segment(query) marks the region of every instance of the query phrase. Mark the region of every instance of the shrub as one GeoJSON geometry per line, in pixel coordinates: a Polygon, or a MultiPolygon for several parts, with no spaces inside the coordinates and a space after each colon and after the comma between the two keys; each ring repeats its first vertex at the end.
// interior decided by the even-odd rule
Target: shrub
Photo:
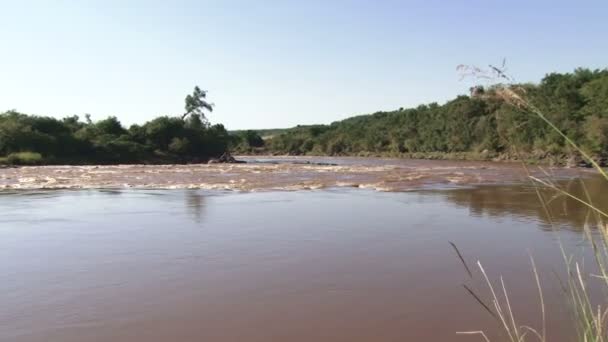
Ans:
{"type": "Polygon", "coordinates": [[[8,164],[17,165],[37,165],[43,163],[43,158],[40,153],[32,152],[18,152],[16,153],[12,153],[7,156],[6,160],[8,164]]]}

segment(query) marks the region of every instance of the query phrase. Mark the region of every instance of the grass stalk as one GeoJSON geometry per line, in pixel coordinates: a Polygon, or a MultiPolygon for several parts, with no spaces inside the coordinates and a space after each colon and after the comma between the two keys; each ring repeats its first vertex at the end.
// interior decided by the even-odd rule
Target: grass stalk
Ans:
{"type": "MultiPolygon", "coordinates": [[[[586,186],[581,179],[584,199],[570,192],[572,181],[564,189],[556,185],[551,174],[544,169],[540,168],[546,179],[532,175],[525,162],[521,162],[529,178],[553,232],[558,231],[548,204],[561,196],[571,199],[588,208],[583,227],[584,237],[590,244],[599,274],[589,274],[593,278],[602,278],[604,286],[608,289],[608,225],[604,223],[608,214],[594,204],[586,186]],[[546,199],[540,187],[556,191],[552,198],[546,199]],[[593,216],[599,235],[592,230],[593,226],[590,222],[593,216]]],[[[593,307],[585,272],[580,262],[573,262],[573,257],[568,255],[559,235],[556,234],[566,271],[566,283],[558,277],[559,282],[571,305],[577,333],[577,340],[583,342],[608,342],[608,336],[604,327],[608,313],[601,305],[593,307]]],[[[495,317],[510,341],[524,342],[530,337],[546,342],[547,336],[545,301],[540,280],[539,272],[534,259],[530,256],[532,267],[540,302],[542,325],[540,331],[525,325],[518,327],[511,305],[508,293],[503,278],[500,277],[504,306],[502,304],[485,270],[478,260],[477,264],[492,297],[493,310],[480,299],[469,287],[465,287],[487,311],[495,317]]],[[[552,122],[535,106],[508,86],[503,86],[498,89],[496,94],[508,103],[535,115],[563,138],[566,143],[576,151],[608,182],[608,173],[580,146],[552,122]]],[[[482,331],[459,332],[461,334],[480,335],[489,342],[487,335],[482,331]]],[[[456,246],[452,244],[470,276],[472,275],[456,246]]]]}

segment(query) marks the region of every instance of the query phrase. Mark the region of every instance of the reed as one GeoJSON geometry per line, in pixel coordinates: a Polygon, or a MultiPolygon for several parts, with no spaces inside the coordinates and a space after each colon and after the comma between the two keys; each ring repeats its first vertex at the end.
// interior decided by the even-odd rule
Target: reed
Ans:
{"type": "MultiPolygon", "coordinates": [[[[608,308],[599,304],[595,305],[591,299],[588,282],[589,278],[597,278],[602,280],[603,287],[608,291],[608,226],[605,222],[608,218],[608,214],[593,204],[593,200],[586,188],[583,180],[580,180],[585,196],[580,197],[561,187],[551,179],[550,174],[545,171],[545,177],[533,176],[525,163],[521,162],[540,202],[553,232],[558,231],[548,207],[549,200],[545,197],[542,190],[550,190],[556,195],[570,198],[587,207],[590,213],[583,229],[585,239],[592,250],[597,274],[586,272],[582,266],[582,261],[575,260],[573,256],[568,254],[558,234],[556,234],[566,273],[565,281],[560,280],[564,294],[568,300],[569,308],[572,312],[573,324],[577,333],[577,342],[601,342],[608,341],[608,331],[606,327],[608,316],[608,308]],[[594,221],[589,220],[593,217],[594,221]]],[[[546,314],[544,298],[538,270],[533,258],[529,257],[538,290],[540,312],[543,326],[536,328],[517,323],[516,316],[511,308],[509,294],[501,275],[499,279],[499,286],[493,285],[488,274],[479,261],[477,263],[490,296],[491,304],[485,303],[480,295],[465,285],[466,290],[475,298],[478,303],[496,319],[499,327],[504,333],[506,340],[514,342],[535,341],[547,342],[546,331],[546,314]]],[[[576,151],[608,182],[608,173],[589,154],[548,119],[546,115],[535,106],[526,98],[524,89],[508,85],[496,85],[494,94],[507,103],[538,117],[563,138],[566,143],[576,151]]],[[[474,70],[473,76],[486,75],[480,78],[506,79],[510,79],[501,69],[493,67],[489,72],[476,68],[466,68],[466,70],[474,70]]],[[[457,334],[477,335],[490,342],[485,331],[464,331],[457,334]]],[[[468,273],[472,277],[470,270],[457,247],[452,244],[468,273]]]]}

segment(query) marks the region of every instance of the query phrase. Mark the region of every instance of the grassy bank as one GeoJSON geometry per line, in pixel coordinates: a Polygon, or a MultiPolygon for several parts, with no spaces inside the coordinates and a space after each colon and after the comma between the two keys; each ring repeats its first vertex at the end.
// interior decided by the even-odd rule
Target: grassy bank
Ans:
{"type": "Polygon", "coordinates": [[[40,165],[45,163],[44,159],[43,159],[41,154],[33,152],[19,152],[17,153],[12,153],[5,157],[0,157],[0,165],[40,165]]]}

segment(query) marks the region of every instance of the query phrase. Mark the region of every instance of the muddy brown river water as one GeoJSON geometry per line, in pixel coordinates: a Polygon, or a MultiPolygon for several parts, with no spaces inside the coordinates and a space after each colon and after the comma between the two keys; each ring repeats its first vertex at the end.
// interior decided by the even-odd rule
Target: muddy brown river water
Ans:
{"type": "MultiPolygon", "coordinates": [[[[520,164],[500,164],[488,162],[461,162],[360,158],[272,157],[241,157],[249,163],[240,164],[146,165],[82,166],[43,166],[0,169],[0,189],[114,189],[123,188],[237,190],[242,191],[318,189],[336,187],[366,188],[382,191],[403,191],[427,188],[482,184],[491,184],[521,181],[527,176],[520,164]]],[[[585,170],[550,168],[543,169],[531,168],[534,175],[542,175],[546,172],[558,177],[571,177],[582,174],[585,170]]]]}
{"type": "MultiPolygon", "coordinates": [[[[588,210],[565,197],[552,197],[548,206],[558,231],[552,229],[543,209],[519,164],[506,164],[343,158],[252,158],[256,163],[234,165],[41,167],[0,169],[0,267],[0,341],[31,342],[148,341],[480,341],[480,337],[457,335],[458,331],[485,330],[494,341],[501,339],[495,322],[461,286],[466,283],[487,298],[487,291],[476,269],[471,280],[448,242],[456,243],[471,267],[480,259],[493,281],[503,276],[520,324],[540,326],[540,308],[528,254],[533,254],[539,269],[547,306],[549,341],[571,341],[574,331],[564,297],[555,278],[564,269],[557,243],[559,239],[574,257],[589,257],[581,229],[590,216],[588,210]]],[[[607,208],[606,184],[586,170],[536,169],[535,174],[549,174],[572,192],[581,194],[581,177],[598,207],[607,208]]]]}

